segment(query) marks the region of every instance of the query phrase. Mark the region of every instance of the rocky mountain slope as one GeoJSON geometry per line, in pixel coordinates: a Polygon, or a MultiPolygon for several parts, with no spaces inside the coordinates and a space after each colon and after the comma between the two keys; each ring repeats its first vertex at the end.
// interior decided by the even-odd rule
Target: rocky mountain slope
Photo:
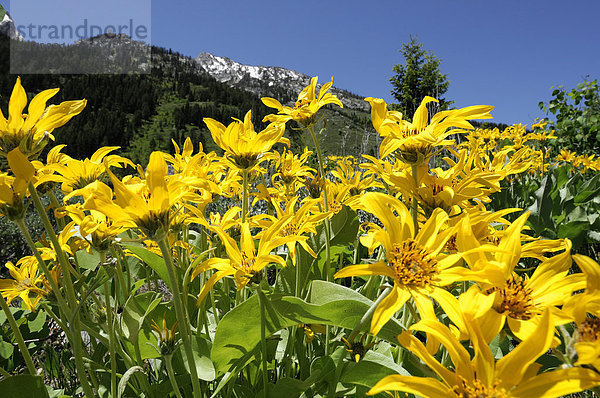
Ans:
{"type": "Polygon", "coordinates": [[[0,5],[0,34],[7,36],[14,40],[24,41],[24,40],[20,33],[17,30],[14,24],[14,22],[9,13],[0,5]]]}
{"type": "MultiPolygon", "coordinates": [[[[245,65],[226,57],[222,57],[204,52],[197,55],[196,60],[204,70],[219,81],[234,87],[250,91],[259,96],[268,96],[277,98],[285,102],[293,101],[304,87],[309,84],[311,77],[302,73],[281,67],[272,67],[245,65]]],[[[341,89],[334,87],[330,91],[339,98],[346,108],[364,111],[368,111],[369,107],[362,97],[341,89]]],[[[322,77],[320,83],[326,82],[326,78],[322,77]]]]}

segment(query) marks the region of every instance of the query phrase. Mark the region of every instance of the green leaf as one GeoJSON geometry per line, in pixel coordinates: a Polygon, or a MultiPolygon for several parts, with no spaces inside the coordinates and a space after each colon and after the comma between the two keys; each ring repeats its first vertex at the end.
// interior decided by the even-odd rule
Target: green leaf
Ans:
{"type": "Polygon", "coordinates": [[[76,260],[79,266],[80,267],[87,270],[95,270],[99,266],[100,262],[100,254],[95,251],[91,254],[84,250],[80,250],[75,253],[76,260]]]}
{"type": "Polygon", "coordinates": [[[10,358],[13,354],[14,350],[14,346],[9,342],[3,341],[5,340],[0,340],[0,357],[6,359],[10,358]]]}
{"type": "Polygon", "coordinates": [[[360,385],[371,388],[384,377],[395,374],[408,375],[410,374],[401,366],[395,363],[392,358],[373,351],[368,351],[362,359],[357,363],[351,363],[343,373],[340,381],[344,383],[348,383],[360,385]]]}
{"type": "Polygon", "coordinates": [[[30,398],[49,398],[47,389],[43,382],[43,378],[40,376],[24,375],[18,375],[5,378],[0,381],[0,390],[3,398],[21,398],[25,397],[30,398]]]}
{"type": "Polygon", "coordinates": [[[134,296],[131,296],[127,301],[124,307],[122,315],[121,326],[124,332],[124,336],[133,342],[137,342],[139,332],[141,328],[145,318],[161,301],[161,297],[156,297],[156,293],[152,292],[148,292],[134,296]]]}
{"type": "Polygon", "coordinates": [[[36,315],[34,319],[30,321],[28,321],[28,325],[29,331],[33,333],[38,332],[42,330],[45,324],[47,318],[46,314],[43,310],[39,310],[36,315]]]}
{"type": "MultiPolygon", "coordinates": [[[[302,323],[332,325],[352,330],[357,324],[373,302],[353,290],[330,282],[320,281],[313,281],[311,288],[311,294],[308,302],[296,297],[276,295],[267,296],[266,304],[266,334],[269,336],[281,329],[302,323]]],[[[216,368],[217,372],[222,373],[228,370],[245,356],[250,354],[260,341],[260,331],[261,323],[258,297],[255,295],[236,307],[224,316],[219,324],[215,336],[211,356],[216,368]]],[[[403,330],[398,321],[392,318],[381,330],[378,337],[396,344],[396,338],[403,330]]],[[[370,325],[368,321],[362,331],[367,332],[370,325]]]]}
{"type": "Polygon", "coordinates": [[[168,271],[164,259],[155,253],[154,253],[143,247],[130,244],[124,244],[123,246],[127,247],[131,251],[142,259],[151,269],[155,271],[160,278],[172,289],[168,275],[168,271]]]}
{"type": "Polygon", "coordinates": [[[540,188],[535,193],[536,198],[534,204],[527,209],[531,212],[531,214],[528,220],[532,226],[537,235],[541,235],[543,229],[554,225],[552,218],[552,213],[553,203],[551,197],[552,190],[556,187],[553,181],[552,175],[549,174],[542,180],[540,188]]]}

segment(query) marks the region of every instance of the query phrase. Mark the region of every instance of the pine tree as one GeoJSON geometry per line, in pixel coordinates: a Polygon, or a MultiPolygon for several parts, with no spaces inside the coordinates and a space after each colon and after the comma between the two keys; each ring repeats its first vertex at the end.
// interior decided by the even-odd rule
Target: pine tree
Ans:
{"type": "Polygon", "coordinates": [[[393,86],[391,93],[398,103],[394,104],[394,108],[402,113],[407,119],[411,117],[425,96],[431,96],[439,100],[439,104],[435,104],[436,109],[430,109],[430,115],[440,110],[446,110],[454,101],[448,101],[442,97],[446,92],[449,86],[449,81],[446,74],[442,74],[440,71],[441,60],[432,53],[423,49],[423,45],[416,38],[411,36],[409,43],[404,43],[401,48],[400,52],[405,60],[405,64],[396,64],[393,68],[394,75],[390,80],[393,86]]]}

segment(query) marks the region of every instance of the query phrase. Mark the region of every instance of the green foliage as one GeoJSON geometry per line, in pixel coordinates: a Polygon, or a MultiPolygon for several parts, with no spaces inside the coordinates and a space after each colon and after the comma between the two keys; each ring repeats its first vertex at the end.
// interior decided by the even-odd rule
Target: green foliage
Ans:
{"type": "Polygon", "coordinates": [[[442,74],[440,71],[441,60],[437,58],[434,54],[423,49],[422,43],[418,42],[417,38],[411,36],[411,41],[402,45],[400,52],[405,60],[405,64],[397,64],[393,67],[394,75],[390,80],[393,88],[391,93],[398,102],[397,109],[404,115],[410,117],[415,111],[425,96],[431,96],[439,100],[439,110],[445,110],[454,102],[445,100],[442,96],[446,93],[450,83],[446,74],[442,74]]]}
{"type": "Polygon", "coordinates": [[[48,398],[49,394],[41,376],[21,375],[9,377],[0,381],[0,389],[2,392],[2,396],[6,398],[18,398],[22,397],[39,398],[48,398]]]}
{"type": "Polygon", "coordinates": [[[593,251],[600,242],[600,174],[596,174],[592,177],[575,172],[569,165],[568,166],[551,167],[545,176],[532,178],[527,175],[520,176],[508,186],[504,187],[501,191],[492,195],[492,208],[496,209],[514,207],[522,208],[531,212],[528,222],[533,231],[533,235],[548,239],[569,238],[573,243],[573,250],[581,252],[593,251]]]}
{"type": "Polygon", "coordinates": [[[596,80],[590,81],[586,79],[575,88],[568,92],[561,86],[553,90],[552,94],[553,98],[547,103],[539,102],[540,109],[550,114],[556,119],[548,124],[548,129],[554,129],[558,138],[555,143],[558,148],[565,148],[582,153],[596,153],[600,148],[600,90],[596,80]]]}

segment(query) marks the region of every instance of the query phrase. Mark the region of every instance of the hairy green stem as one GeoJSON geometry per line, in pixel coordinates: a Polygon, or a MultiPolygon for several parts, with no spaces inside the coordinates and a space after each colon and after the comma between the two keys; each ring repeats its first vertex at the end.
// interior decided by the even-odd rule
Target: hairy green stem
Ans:
{"type": "Polygon", "coordinates": [[[267,362],[266,330],[265,301],[266,297],[264,297],[263,293],[260,289],[260,285],[257,288],[257,293],[259,301],[260,308],[261,324],[261,350],[263,374],[263,394],[264,398],[268,398],[268,385],[267,362]]]}
{"type": "Polygon", "coordinates": [[[354,341],[354,340],[368,321],[372,318],[374,312],[383,299],[391,292],[392,287],[388,286],[379,296],[375,302],[371,306],[363,316],[352,331],[347,341],[354,341]]]}
{"type": "MultiPolygon", "coordinates": [[[[116,377],[117,369],[115,339],[113,321],[113,313],[110,300],[111,298],[108,280],[104,283],[105,305],[106,311],[108,332],[111,374],[111,397],[117,397],[117,381],[116,377]]],[[[101,266],[105,266],[106,260],[106,251],[100,251],[100,258],[101,266]]]]}
{"type": "Polygon", "coordinates": [[[415,237],[418,232],[419,228],[418,219],[418,204],[417,193],[419,185],[418,174],[418,165],[412,165],[412,174],[415,184],[415,192],[413,195],[411,203],[411,215],[414,223],[415,237]]]}
{"type": "Polygon", "coordinates": [[[242,212],[241,223],[245,223],[248,211],[248,172],[247,168],[242,170],[243,182],[243,186],[242,207],[242,212]]]}
{"type": "Polygon", "coordinates": [[[166,366],[169,379],[174,391],[177,398],[182,398],[177,381],[176,380],[172,365],[172,355],[166,355],[164,358],[165,364],[166,366]]]}
{"type": "Polygon", "coordinates": [[[27,367],[32,376],[38,374],[34,365],[31,357],[19,328],[12,314],[8,305],[5,300],[3,295],[0,293],[0,305],[5,313],[8,321],[13,332],[16,341],[24,359],[27,367]]]}
{"type": "Polygon", "coordinates": [[[201,391],[191,343],[190,339],[191,333],[189,322],[184,312],[179,282],[175,274],[175,266],[173,262],[166,238],[157,242],[159,246],[168,271],[168,275],[173,292],[173,301],[175,308],[177,319],[180,326],[180,332],[190,372],[194,397],[201,398],[201,391]]]}

